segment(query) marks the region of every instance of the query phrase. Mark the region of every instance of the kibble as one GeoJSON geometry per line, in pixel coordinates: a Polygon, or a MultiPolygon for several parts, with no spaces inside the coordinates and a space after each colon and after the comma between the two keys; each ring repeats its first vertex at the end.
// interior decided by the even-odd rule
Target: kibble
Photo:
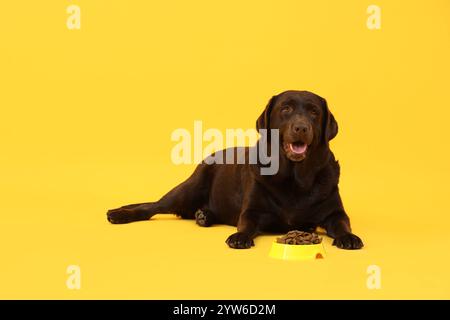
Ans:
{"type": "Polygon", "coordinates": [[[311,233],[303,231],[293,230],[294,231],[290,231],[285,235],[279,238],[277,238],[277,243],[295,245],[303,245],[318,244],[322,242],[322,238],[320,238],[315,232],[311,233]]]}

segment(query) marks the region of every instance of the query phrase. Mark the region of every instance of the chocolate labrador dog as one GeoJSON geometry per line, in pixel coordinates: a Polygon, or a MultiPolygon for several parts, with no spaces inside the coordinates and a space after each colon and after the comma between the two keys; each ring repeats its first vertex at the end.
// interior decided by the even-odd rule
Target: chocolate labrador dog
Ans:
{"type": "MultiPolygon", "coordinates": [[[[228,237],[226,241],[229,247],[239,249],[249,248],[254,245],[253,239],[259,234],[265,232],[283,233],[292,230],[313,231],[319,226],[325,229],[330,237],[334,238],[333,244],[342,249],[359,249],[363,247],[363,243],[359,237],[352,233],[349,219],[343,207],[338,188],[340,167],[329,147],[329,141],[335,137],[338,131],[337,123],[328,108],[326,100],[315,94],[307,91],[286,91],[271,98],[265,109],[257,120],[257,129],[278,129],[276,141],[269,133],[264,143],[278,145],[278,171],[274,174],[262,175],[261,170],[262,162],[238,164],[211,164],[205,159],[188,179],[173,189],[156,202],[127,205],[107,212],[107,219],[114,224],[119,224],[150,219],[156,213],[174,213],[186,219],[195,219],[200,226],[209,226],[215,223],[237,226],[237,232],[228,237]]],[[[244,149],[247,156],[252,147],[244,149]]]]}

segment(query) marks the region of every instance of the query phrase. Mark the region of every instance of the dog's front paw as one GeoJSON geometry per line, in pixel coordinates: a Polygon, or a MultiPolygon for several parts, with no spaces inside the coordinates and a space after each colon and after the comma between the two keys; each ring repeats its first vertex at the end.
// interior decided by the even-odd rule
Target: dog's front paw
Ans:
{"type": "Polygon", "coordinates": [[[338,248],[351,250],[356,249],[361,249],[364,245],[361,239],[357,236],[351,233],[346,234],[335,238],[333,242],[333,245],[337,246],[338,248]]]}
{"type": "Polygon", "coordinates": [[[247,249],[254,245],[254,241],[253,240],[250,236],[245,233],[240,232],[236,232],[227,238],[226,242],[230,248],[241,249],[247,249]]]}

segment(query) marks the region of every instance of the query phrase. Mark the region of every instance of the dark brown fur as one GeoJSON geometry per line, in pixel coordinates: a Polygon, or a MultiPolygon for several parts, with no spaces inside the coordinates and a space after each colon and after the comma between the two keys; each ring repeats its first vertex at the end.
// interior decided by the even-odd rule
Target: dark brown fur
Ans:
{"type": "MultiPolygon", "coordinates": [[[[319,226],[324,228],[329,236],[335,239],[333,244],[344,249],[360,249],[363,245],[361,239],[352,233],[349,219],[343,207],[338,188],[340,170],[339,165],[329,147],[329,141],[336,136],[338,129],[337,124],[324,99],[310,92],[304,91],[287,91],[273,97],[257,121],[257,129],[280,129],[280,143],[279,172],[274,175],[260,175],[261,164],[200,164],[188,179],[173,189],[156,202],[129,205],[108,211],[107,216],[110,223],[125,223],[142,220],[147,220],[157,213],[174,213],[186,219],[196,219],[200,225],[208,226],[214,223],[237,226],[237,232],[231,235],[225,242],[232,248],[250,248],[253,244],[253,239],[262,232],[285,232],[296,229],[310,231],[319,226]],[[306,156],[290,153],[287,144],[296,142],[308,144],[306,156]]],[[[245,148],[247,155],[250,148],[245,148]]],[[[269,134],[268,143],[271,143],[269,134]]]]}

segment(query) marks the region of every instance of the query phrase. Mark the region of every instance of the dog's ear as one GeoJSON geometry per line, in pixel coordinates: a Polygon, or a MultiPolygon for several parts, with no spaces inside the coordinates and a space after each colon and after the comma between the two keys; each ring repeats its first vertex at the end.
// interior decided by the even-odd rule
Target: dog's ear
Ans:
{"type": "Polygon", "coordinates": [[[326,100],[322,98],[323,102],[324,116],[324,125],[323,136],[326,143],[331,140],[337,135],[338,131],[338,125],[333,115],[330,111],[326,100]]]}
{"type": "Polygon", "coordinates": [[[262,113],[259,117],[256,122],[256,128],[257,130],[264,129],[270,129],[270,115],[277,98],[277,96],[273,96],[269,101],[267,105],[262,113]]]}

